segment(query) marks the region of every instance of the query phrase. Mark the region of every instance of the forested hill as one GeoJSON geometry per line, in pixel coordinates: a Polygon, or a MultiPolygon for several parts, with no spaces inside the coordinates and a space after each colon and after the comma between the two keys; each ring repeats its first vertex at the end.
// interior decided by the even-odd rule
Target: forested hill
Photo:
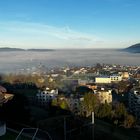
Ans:
{"type": "Polygon", "coordinates": [[[124,49],[124,51],[135,53],[140,53],[140,43],[139,43],[137,44],[136,44],[124,49]]]}
{"type": "Polygon", "coordinates": [[[0,47],[0,51],[26,51],[24,49],[16,48],[4,47],[2,47],[1,49],[0,47]]]}

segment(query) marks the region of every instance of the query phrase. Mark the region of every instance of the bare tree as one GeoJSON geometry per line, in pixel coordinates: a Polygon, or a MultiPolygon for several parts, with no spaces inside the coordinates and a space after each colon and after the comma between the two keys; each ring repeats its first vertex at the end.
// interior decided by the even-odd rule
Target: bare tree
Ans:
{"type": "Polygon", "coordinates": [[[5,102],[5,98],[4,93],[8,91],[4,88],[5,87],[0,86],[0,104],[1,104],[5,102]]]}

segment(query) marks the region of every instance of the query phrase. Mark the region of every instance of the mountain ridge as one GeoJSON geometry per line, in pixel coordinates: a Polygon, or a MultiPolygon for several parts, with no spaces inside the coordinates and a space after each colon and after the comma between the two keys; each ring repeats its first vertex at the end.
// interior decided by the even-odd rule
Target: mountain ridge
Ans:
{"type": "Polygon", "coordinates": [[[1,49],[0,47],[0,51],[37,51],[35,52],[40,51],[53,51],[53,49],[28,49],[16,48],[6,47],[2,47],[1,49]]]}
{"type": "Polygon", "coordinates": [[[122,50],[129,52],[134,53],[140,53],[140,43],[139,43],[132,45],[122,50]]]}

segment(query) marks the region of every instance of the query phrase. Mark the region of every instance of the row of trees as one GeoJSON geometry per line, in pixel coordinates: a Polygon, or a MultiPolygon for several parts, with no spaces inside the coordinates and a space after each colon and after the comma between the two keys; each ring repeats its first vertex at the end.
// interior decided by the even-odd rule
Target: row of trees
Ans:
{"type": "MultiPolygon", "coordinates": [[[[98,99],[98,97],[94,94],[88,93],[84,95],[84,100],[79,103],[79,112],[78,114],[82,117],[89,117],[91,116],[91,112],[93,112],[95,113],[95,117],[112,123],[116,125],[117,126],[123,126],[127,128],[130,128],[134,126],[136,121],[136,119],[132,115],[128,113],[123,103],[118,103],[113,105],[108,103],[101,104],[98,99]]],[[[52,104],[53,106],[57,106],[61,108],[62,109],[69,110],[70,108],[68,101],[63,97],[63,100],[60,96],[60,98],[52,100],[52,104]]]]}
{"type": "Polygon", "coordinates": [[[11,85],[16,84],[20,84],[25,83],[30,84],[28,83],[33,83],[39,88],[41,88],[45,86],[45,87],[47,86],[51,88],[54,88],[58,86],[59,80],[57,79],[52,79],[50,76],[40,75],[35,74],[37,75],[25,74],[27,75],[23,74],[9,74],[1,76],[0,80],[6,83],[13,84],[11,85]]]}
{"type": "Polygon", "coordinates": [[[88,93],[86,94],[85,94],[83,102],[81,102],[81,109],[80,107],[81,114],[82,116],[89,117],[91,114],[91,112],[95,112],[95,117],[106,120],[110,122],[112,122],[116,125],[119,126],[123,126],[127,128],[130,128],[134,126],[136,121],[135,117],[127,112],[126,108],[123,103],[118,103],[113,105],[111,104],[106,103],[104,104],[100,104],[100,102],[98,100],[97,96],[93,94],[88,93]]]}
{"type": "Polygon", "coordinates": [[[26,75],[22,74],[6,74],[8,75],[3,75],[2,77],[2,81],[6,82],[7,83],[14,84],[29,83],[34,83],[39,87],[45,85],[43,84],[47,84],[45,83],[48,82],[43,79],[45,78],[39,75],[35,75],[35,76],[30,74],[26,75]]]}

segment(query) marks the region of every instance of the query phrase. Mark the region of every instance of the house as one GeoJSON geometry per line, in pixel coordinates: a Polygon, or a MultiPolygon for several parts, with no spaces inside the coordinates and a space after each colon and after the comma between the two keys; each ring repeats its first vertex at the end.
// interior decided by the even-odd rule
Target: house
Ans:
{"type": "Polygon", "coordinates": [[[86,86],[91,89],[93,90],[97,89],[97,85],[94,83],[89,83],[84,86],[86,86]]]}
{"type": "Polygon", "coordinates": [[[126,71],[121,72],[117,73],[121,75],[123,79],[128,79],[129,77],[129,73],[126,71]]]}
{"type": "Polygon", "coordinates": [[[100,89],[102,90],[98,90],[94,93],[96,93],[98,98],[101,104],[102,103],[112,103],[112,91],[110,90],[106,90],[103,88],[100,89]]]}

